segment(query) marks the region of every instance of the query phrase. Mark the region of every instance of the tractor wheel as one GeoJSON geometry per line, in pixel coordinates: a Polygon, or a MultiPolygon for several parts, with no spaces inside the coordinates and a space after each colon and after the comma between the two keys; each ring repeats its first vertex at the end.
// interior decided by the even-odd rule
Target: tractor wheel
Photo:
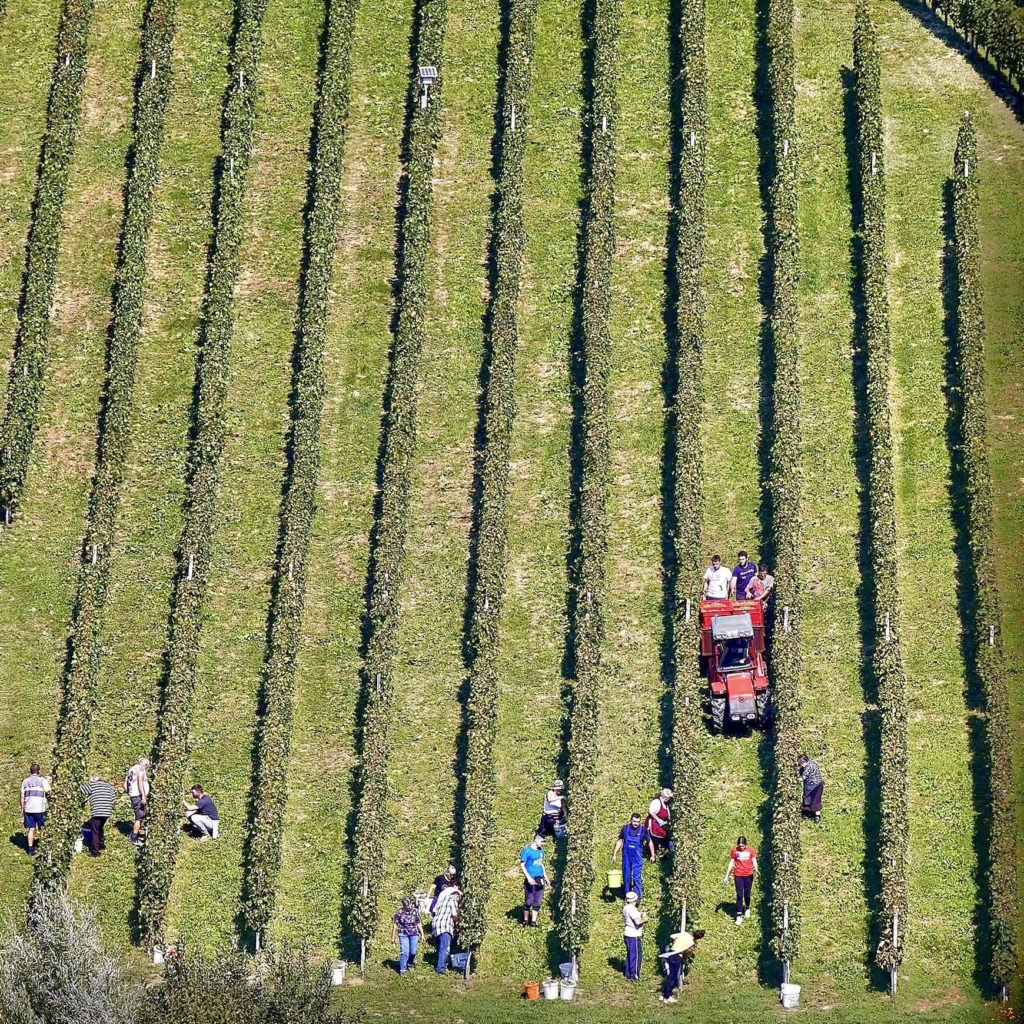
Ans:
{"type": "Polygon", "coordinates": [[[724,730],[726,707],[727,702],[725,698],[713,698],[711,700],[711,730],[713,734],[721,734],[724,730]]]}
{"type": "Polygon", "coordinates": [[[756,694],[756,703],[757,719],[759,727],[763,729],[768,729],[771,724],[771,719],[772,711],[768,693],[765,692],[756,694]]]}

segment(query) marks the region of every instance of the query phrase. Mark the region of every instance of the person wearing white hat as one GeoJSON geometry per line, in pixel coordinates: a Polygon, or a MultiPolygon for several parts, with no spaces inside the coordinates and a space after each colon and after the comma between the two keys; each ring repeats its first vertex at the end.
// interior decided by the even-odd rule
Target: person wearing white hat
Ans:
{"type": "Polygon", "coordinates": [[[542,815],[537,831],[541,835],[545,837],[556,836],[556,826],[564,824],[567,814],[564,791],[565,787],[563,780],[555,779],[544,800],[542,815]]]}
{"type": "Polygon", "coordinates": [[[704,930],[698,929],[691,934],[685,931],[671,934],[671,944],[659,956],[662,962],[665,975],[660,1002],[671,1003],[677,1002],[675,991],[682,985],[684,974],[684,959],[691,962],[696,942],[703,938],[705,934],[704,930]]]}
{"type": "Polygon", "coordinates": [[[669,838],[671,816],[669,805],[673,797],[673,790],[666,787],[661,790],[658,796],[651,801],[646,822],[646,828],[652,844],[658,850],[667,850],[671,852],[673,848],[669,838]]]}
{"type": "Polygon", "coordinates": [[[623,911],[624,927],[624,939],[626,947],[625,978],[630,981],[638,981],[641,966],[643,926],[648,920],[648,915],[638,907],[639,898],[637,892],[631,891],[626,893],[623,911]]]}

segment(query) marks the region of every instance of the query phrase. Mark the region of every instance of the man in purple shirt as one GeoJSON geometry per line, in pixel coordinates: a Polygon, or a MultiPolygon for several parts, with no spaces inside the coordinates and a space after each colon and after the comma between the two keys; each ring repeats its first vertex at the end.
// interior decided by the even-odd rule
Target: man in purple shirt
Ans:
{"type": "Polygon", "coordinates": [[[730,583],[730,597],[742,600],[747,598],[747,588],[757,572],[757,567],[748,557],[748,553],[744,550],[739,550],[737,557],[738,561],[732,572],[732,577],[730,583]]]}

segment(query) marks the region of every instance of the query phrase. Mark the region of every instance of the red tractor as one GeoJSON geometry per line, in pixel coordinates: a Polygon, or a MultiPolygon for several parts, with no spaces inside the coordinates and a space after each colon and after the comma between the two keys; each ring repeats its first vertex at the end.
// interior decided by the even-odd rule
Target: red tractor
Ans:
{"type": "Polygon", "coordinates": [[[713,734],[723,732],[727,724],[737,727],[755,726],[768,727],[770,713],[767,670],[764,653],[765,649],[764,610],[759,600],[705,600],[700,603],[701,627],[701,657],[707,673],[711,697],[711,726],[713,734]]]}

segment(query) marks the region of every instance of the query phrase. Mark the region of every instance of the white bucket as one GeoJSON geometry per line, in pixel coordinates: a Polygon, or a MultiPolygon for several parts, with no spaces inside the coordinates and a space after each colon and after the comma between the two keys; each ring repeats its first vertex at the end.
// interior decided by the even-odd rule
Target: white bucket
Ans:
{"type": "Polygon", "coordinates": [[[84,844],[83,837],[79,836],[74,842],[73,850],[75,854],[79,854],[83,852],[84,844]]]}
{"type": "Polygon", "coordinates": [[[570,980],[564,979],[559,982],[559,994],[561,999],[565,1001],[571,1001],[574,996],[576,988],[576,983],[570,980]]]}
{"type": "Polygon", "coordinates": [[[345,984],[346,964],[344,961],[339,961],[332,964],[331,975],[331,985],[336,987],[345,984]]]}
{"type": "Polygon", "coordinates": [[[432,900],[432,898],[428,896],[422,896],[417,899],[417,906],[418,912],[422,915],[430,914],[430,907],[432,900]]]}
{"type": "Polygon", "coordinates": [[[780,996],[782,1005],[787,1008],[796,1008],[799,1003],[800,986],[788,983],[782,983],[780,990],[780,996]]]}
{"type": "Polygon", "coordinates": [[[163,965],[165,962],[165,952],[159,947],[154,947],[153,952],[153,961],[154,965],[163,965]]]}
{"type": "Polygon", "coordinates": [[[544,999],[554,1000],[559,998],[559,986],[560,984],[558,979],[544,980],[542,986],[544,999]]]}

